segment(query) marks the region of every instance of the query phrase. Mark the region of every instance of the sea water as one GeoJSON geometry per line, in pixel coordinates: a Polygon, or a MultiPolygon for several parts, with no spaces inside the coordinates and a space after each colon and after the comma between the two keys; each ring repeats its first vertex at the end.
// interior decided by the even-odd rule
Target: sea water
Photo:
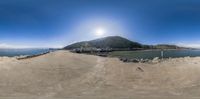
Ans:
{"type": "Polygon", "coordinates": [[[155,51],[151,50],[153,51],[119,51],[111,52],[111,56],[123,57],[132,58],[137,58],[142,59],[140,58],[147,59],[152,59],[156,57],[163,58],[161,57],[166,58],[171,58],[169,57],[173,58],[184,57],[190,56],[188,57],[195,57],[199,56],[200,58],[200,50],[163,50],[165,51],[153,50],[155,51]]]}
{"type": "Polygon", "coordinates": [[[35,55],[45,53],[51,50],[49,49],[45,49],[33,48],[19,49],[7,49],[3,48],[5,49],[0,49],[0,56],[5,56],[10,57],[17,56],[26,55],[30,56],[31,55],[35,55]]]}

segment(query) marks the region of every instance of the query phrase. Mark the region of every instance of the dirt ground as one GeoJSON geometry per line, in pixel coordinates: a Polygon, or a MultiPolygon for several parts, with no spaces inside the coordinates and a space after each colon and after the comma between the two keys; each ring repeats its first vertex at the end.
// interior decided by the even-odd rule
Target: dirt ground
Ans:
{"type": "Polygon", "coordinates": [[[163,60],[162,62],[146,63],[124,63],[120,61],[116,58],[108,58],[89,55],[71,53],[67,51],[57,51],[45,55],[33,58],[22,60],[18,60],[15,58],[0,57],[0,99],[200,99],[200,57],[196,57],[192,58],[188,57],[182,58],[178,58],[163,60]]]}

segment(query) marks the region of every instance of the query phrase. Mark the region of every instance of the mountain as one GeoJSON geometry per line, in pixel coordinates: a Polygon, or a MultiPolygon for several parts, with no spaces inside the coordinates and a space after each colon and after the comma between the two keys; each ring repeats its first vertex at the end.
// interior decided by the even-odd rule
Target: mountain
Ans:
{"type": "Polygon", "coordinates": [[[179,46],[166,44],[157,44],[159,45],[155,45],[154,48],[157,49],[176,49],[181,48],[179,46]]]}
{"type": "Polygon", "coordinates": [[[154,48],[155,49],[193,49],[195,48],[182,47],[176,45],[164,44],[157,44],[159,45],[155,45],[154,48]]]}
{"type": "Polygon", "coordinates": [[[112,48],[114,50],[127,50],[144,49],[185,49],[187,48],[177,46],[175,45],[164,44],[152,45],[144,45],[137,42],[132,41],[122,37],[118,36],[110,36],[102,38],[101,38],[89,41],[85,41],[79,42],[69,45],[63,48],[69,50],[79,48],[112,48]]]}
{"type": "Polygon", "coordinates": [[[126,48],[131,49],[135,48],[135,49],[144,47],[143,46],[143,45],[137,42],[134,42],[122,37],[118,36],[108,36],[110,37],[106,37],[102,38],[89,41],[85,41],[72,44],[65,47],[63,48],[66,49],[72,49],[84,47],[88,47],[103,48],[111,48],[115,49],[116,48],[121,49],[119,48],[124,49],[126,48]]]}

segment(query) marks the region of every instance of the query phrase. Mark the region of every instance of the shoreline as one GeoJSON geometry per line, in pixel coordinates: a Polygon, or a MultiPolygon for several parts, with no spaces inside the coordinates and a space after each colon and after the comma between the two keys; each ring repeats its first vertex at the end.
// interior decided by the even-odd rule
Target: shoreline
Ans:
{"type": "MultiPolygon", "coordinates": [[[[91,55],[103,57],[114,58],[118,58],[119,60],[120,61],[128,63],[149,63],[157,61],[160,61],[172,59],[186,58],[190,57],[191,58],[200,57],[200,56],[188,56],[190,55],[182,56],[176,56],[178,57],[174,56],[170,57],[165,57],[161,58],[161,56],[157,57],[156,55],[156,57],[148,58],[137,58],[125,56],[113,56],[109,54],[111,52],[104,52],[90,53],[86,53],[82,52],[84,53],[79,53],[73,52],[69,50],[66,50],[72,53],[78,54],[91,55]]],[[[160,49],[156,50],[144,50],[130,51],[131,52],[138,52],[153,51],[163,51],[160,49]]],[[[193,51],[197,50],[200,50],[200,49],[179,49],[180,51],[195,50],[193,51]]],[[[164,49],[166,50],[162,50],[165,51],[177,51],[177,49],[164,49]]],[[[121,52],[127,52],[125,51],[118,51],[121,52]]],[[[115,52],[119,52],[117,51],[112,51],[115,52]]]]}
{"type": "Polygon", "coordinates": [[[20,57],[15,56],[17,60],[21,60],[28,59],[41,56],[47,54],[51,53],[51,51],[47,51],[49,52],[45,52],[40,54],[33,55],[23,56],[18,56],[20,57]]]}
{"type": "MultiPolygon", "coordinates": [[[[130,59],[115,57],[107,57],[95,55],[89,54],[81,54],[75,53],[65,50],[58,50],[54,51],[50,51],[48,52],[35,55],[28,56],[14,57],[0,57],[0,62],[2,63],[10,61],[10,62],[13,61],[17,61],[15,60],[22,61],[20,60],[30,61],[30,62],[32,61],[28,59],[37,59],[42,57],[39,56],[45,56],[42,58],[44,59],[45,59],[44,57],[49,56],[51,54],[57,53],[61,51],[69,53],[76,55],[86,56],[85,55],[88,57],[97,57],[105,59],[113,60],[113,59],[118,61],[119,63],[132,64],[139,64],[137,65],[144,64],[148,65],[157,64],[162,64],[168,62],[168,63],[173,62],[171,63],[177,62],[184,61],[200,59],[200,56],[192,57],[188,56],[184,57],[172,58],[167,58],[161,59],[157,57],[156,57],[153,59],[140,59],[142,60],[136,59],[130,59]]],[[[143,70],[142,68],[138,67],[139,69],[143,70]]]]}
{"type": "MultiPolygon", "coordinates": [[[[109,56],[110,55],[106,56],[99,54],[94,54],[82,53],[78,53],[72,52],[68,50],[53,50],[55,51],[50,51],[38,54],[32,55],[22,55],[9,57],[7,56],[0,56],[0,58],[16,58],[18,60],[22,60],[34,58],[48,54],[52,52],[61,51],[67,51],[71,53],[86,55],[90,55],[95,56],[109,58],[118,58],[119,60],[119,61],[130,63],[146,63],[151,62],[156,60],[157,61],[161,61],[162,59],[162,61],[171,59],[175,59],[190,58],[196,58],[200,57],[200,56],[191,56],[179,57],[175,57],[163,58],[155,57],[152,59],[146,59],[130,58],[125,57],[109,56]],[[146,62],[141,62],[144,60],[149,60],[146,62]],[[125,59],[127,61],[122,61],[125,59]],[[128,61],[131,60],[133,61],[128,61]]],[[[142,50],[145,51],[160,51],[158,50],[142,50]]],[[[188,49],[183,49],[186,50],[188,49]]],[[[172,50],[174,50],[173,48],[172,50]]]]}
{"type": "Polygon", "coordinates": [[[20,60],[27,59],[37,57],[47,54],[51,53],[52,52],[57,51],[59,50],[54,50],[52,51],[53,50],[41,53],[30,55],[24,55],[10,56],[0,56],[0,58],[6,57],[7,58],[17,58],[15,59],[20,60]]]}

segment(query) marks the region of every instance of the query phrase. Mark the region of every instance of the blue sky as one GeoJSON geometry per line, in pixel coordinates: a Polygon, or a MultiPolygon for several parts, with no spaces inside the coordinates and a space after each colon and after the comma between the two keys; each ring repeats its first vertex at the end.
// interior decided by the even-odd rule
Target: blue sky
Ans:
{"type": "Polygon", "coordinates": [[[101,37],[94,34],[99,27],[105,30],[105,34],[101,36],[118,35],[123,36],[132,40],[135,41],[146,44],[158,44],[163,43],[176,44],[184,46],[189,46],[200,47],[200,0],[0,0],[0,47],[61,47],[66,45],[78,41],[95,39],[101,37]]]}

